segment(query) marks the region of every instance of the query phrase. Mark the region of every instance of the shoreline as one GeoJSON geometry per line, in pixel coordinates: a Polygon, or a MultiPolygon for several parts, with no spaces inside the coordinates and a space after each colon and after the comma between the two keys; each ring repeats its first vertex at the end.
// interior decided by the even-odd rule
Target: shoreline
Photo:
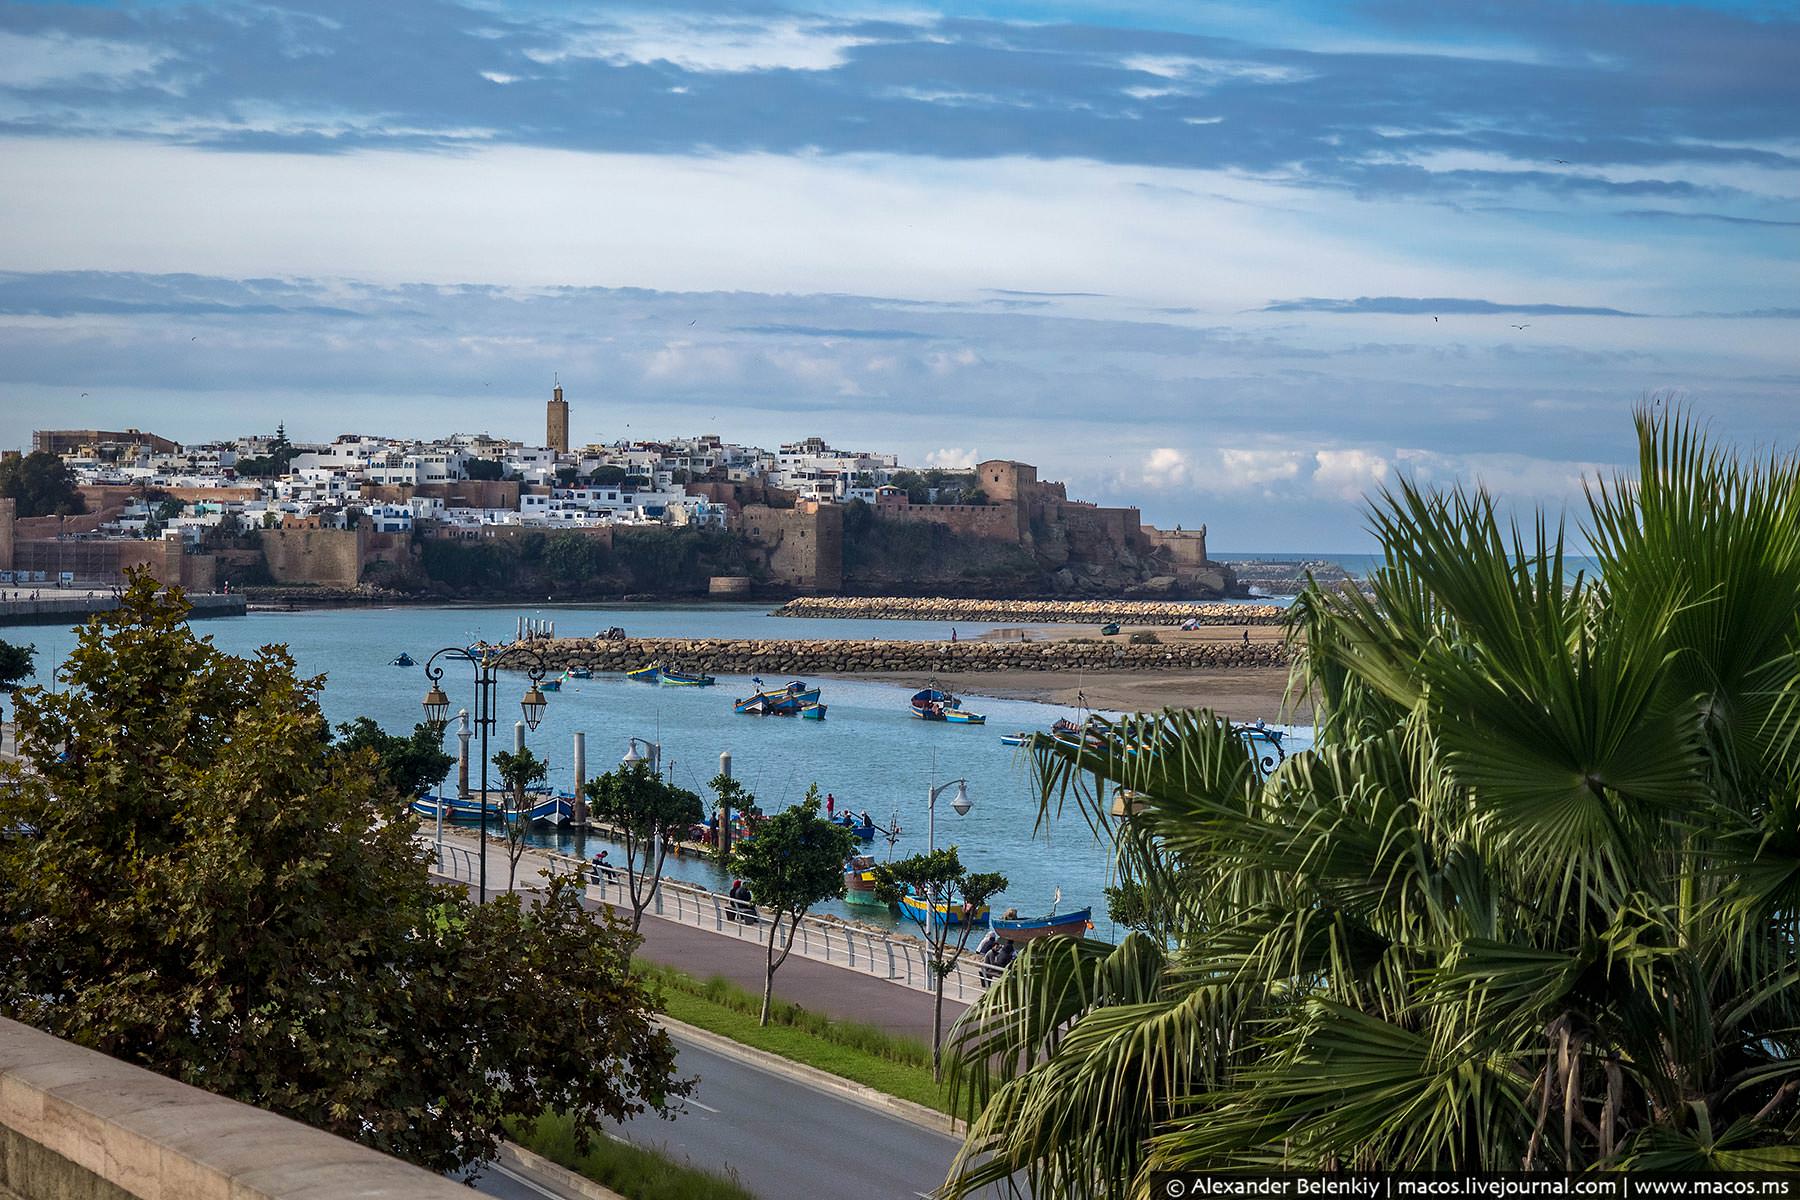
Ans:
{"type": "MultiPolygon", "coordinates": [[[[1087,708],[1120,712],[1154,712],[1166,708],[1205,708],[1233,721],[1247,722],[1262,719],[1274,723],[1311,724],[1311,703],[1302,702],[1291,714],[1283,709],[1290,676],[1286,667],[1204,669],[1180,672],[1091,671],[1074,678],[1067,674],[1034,671],[941,672],[934,676],[937,686],[961,696],[1027,701],[1076,709],[1084,696],[1087,708]]],[[[829,677],[871,682],[918,685],[918,675],[905,672],[851,672],[829,677]]]]}

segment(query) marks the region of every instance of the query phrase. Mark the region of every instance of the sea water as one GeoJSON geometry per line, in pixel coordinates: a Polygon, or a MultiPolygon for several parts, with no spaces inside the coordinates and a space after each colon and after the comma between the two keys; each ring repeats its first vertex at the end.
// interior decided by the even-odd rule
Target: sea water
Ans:
{"type": "MultiPolygon", "coordinates": [[[[748,677],[723,675],[713,687],[669,687],[632,682],[619,674],[598,674],[591,680],[568,679],[549,699],[543,721],[525,743],[550,764],[550,784],[564,792],[573,784],[572,735],[585,733],[588,777],[612,769],[633,737],[661,745],[663,770],[678,784],[709,798],[721,751],[731,752],[734,775],[768,812],[789,806],[813,784],[834,796],[838,810],[867,811],[878,824],[901,830],[891,847],[881,836],[867,850],[879,858],[907,856],[927,849],[929,788],[966,778],[971,810],[959,817],[949,805],[955,789],[946,789],[935,811],[935,845],[956,845],[968,869],[1001,872],[1010,880],[993,911],[1012,905],[1028,916],[1048,912],[1060,888],[1059,912],[1092,905],[1098,937],[1116,936],[1106,917],[1103,888],[1111,882],[1109,850],[1072,805],[1040,821],[1040,794],[1028,753],[1000,744],[1002,734],[1047,728],[1056,718],[1079,716],[1063,706],[968,696],[963,707],[986,714],[986,725],[951,725],[914,719],[907,701],[928,679],[891,683],[813,676],[829,712],[825,721],[734,715],[731,700],[757,690],[748,677]]],[[[270,642],[287,645],[302,675],[324,675],[323,708],[334,724],[367,715],[393,733],[406,733],[423,717],[424,663],[438,648],[513,639],[520,615],[555,621],[558,636],[588,636],[617,624],[633,636],[761,638],[949,638],[952,626],[939,622],[774,618],[761,605],[557,607],[403,607],[267,612],[195,622],[194,629],[229,653],[245,655],[270,642]],[[417,661],[410,669],[388,665],[403,651],[417,661]]],[[[0,639],[37,645],[40,683],[73,647],[74,634],[65,628],[0,626],[0,639]]],[[[490,751],[511,750],[526,679],[506,671],[500,677],[490,751]]],[[[456,752],[454,712],[476,707],[471,666],[440,659],[453,716],[445,749],[456,752]]],[[[670,858],[665,873],[722,891],[731,876],[707,860],[670,858]]],[[[884,911],[827,902],[820,909],[897,926],[884,911]]],[[[543,831],[534,840],[573,851],[574,836],[543,831]]],[[[997,625],[957,623],[958,637],[973,637],[997,625]]],[[[471,750],[471,782],[479,782],[479,735],[471,750]]],[[[590,836],[584,848],[588,856],[608,844],[590,836]]]]}

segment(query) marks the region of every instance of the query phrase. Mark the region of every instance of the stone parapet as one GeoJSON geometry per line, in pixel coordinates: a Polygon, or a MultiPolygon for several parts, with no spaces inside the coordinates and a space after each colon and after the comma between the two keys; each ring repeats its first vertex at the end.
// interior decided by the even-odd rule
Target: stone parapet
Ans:
{"type": "Polygon", "coordinates": [[[69,1197],[84,1200],[297,1200],[328,1196],[345,1200],[467,1200],[468,1189],[397,1159],[280,1116],[212,1094],[5,1019],[0,1019],[0,1196],[69,1197]]]}
{"type": "Polygon", "coordinates": [[[1287,610],[1275,605],[1105,600],[999,600],[934,597],[800,597],[783,604],[772,616],[856,619],[905,619],[954,622],[1085,623],[1100,624],[1115,622],[1142,625],[1180,625],[1190,621],[1203,625],[1277,625],[1283,621],[1287,610]]]}

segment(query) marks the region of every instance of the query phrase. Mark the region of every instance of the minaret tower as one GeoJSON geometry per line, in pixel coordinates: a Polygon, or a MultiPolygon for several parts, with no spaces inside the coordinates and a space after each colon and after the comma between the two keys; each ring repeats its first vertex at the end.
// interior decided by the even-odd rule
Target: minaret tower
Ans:
{"type": "Polygon", "coordinates": [[[570,451],[569,428],[569,410],[558,378],[553,390],[553,396],[547,406],[546,429],[546,446],[559,454],[566,454],[570,451]]]}

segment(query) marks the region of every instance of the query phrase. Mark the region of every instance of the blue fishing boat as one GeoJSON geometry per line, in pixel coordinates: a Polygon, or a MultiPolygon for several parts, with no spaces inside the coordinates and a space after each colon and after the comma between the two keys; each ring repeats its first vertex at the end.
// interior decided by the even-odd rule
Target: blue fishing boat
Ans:
{"type": "Polygon", "coordinates": [[[1091,908],[1083,908],[1066,914],[1054,914],[1036,918],[997,917],[992,919],[991,926],[997,935],[1012,942],[1023,942],[1049,936],[1083,936],[1091,926],[1091,908]]]}
{"type": "Polygon", "coordinates": [[[550,692],[559,692],[562,687],[562,682],[561,678],[542,680],[538,685],[541,691],[550,692]]]}
{"type": "Polygon", "coordinates": [[[1286,753],[1283,744],[1284,731],[1267,727],[1264,721],[1260,719],[1251,725],[1242,725],[1235,727],[1235,732],[1251,757],[1260,777],[1267,778],[1285,759],[1286,753]]]}
{"type": "Polygon", "coordinates": [[[713,686],[716,682],[715,677],[704,673],[687,672],[666,668],[661,672],[661,684],[673,686],[713,686]]]}
{"type": "Polygon", "coordinates": [[[947,723],[964,724],[985,724],[986,716],[958,708],[951,708],[944,711],[943,718],[947,723]]]}
{"type": "Polygon", "coordinates": [[[877,828],[871,819],[860,818],[846,811],[832,818],[832,822],[849,831],[861,841],[873,841],[877,828]]]}
{"type": "Polygon", "coordinates": [[[1000,740],[1002,745],[1017,747],[1027,745],[1033,736],[1030,732],[1022,731],[1017,733],[1001,735],[1000,740]]]}
{"type": "Polygon", "coordinates": [[[950,694],[929,686],[912,695],[910,705],[913,716],[921,720],[934,721],[946,721],[946,713],[960,707],[960,701],[950,694]]]}
{"type": "Polygon", "coordinates": [[[569,669],[566,677],[577,680],[587,680],[592,679],[593,673],[590,668],[582,667],[569,669]]]}
{"type": "MultiPolygon", "coordinates": [[[[962,904],[946,904],[942,902],[930,906],[924,899],[909,893],[902,896],[900,902],[904,914],[921,924],[925,923],[929,911],[932,924],[948,924],[953,927],[961,926],[966,922],[962,904]]],[[[989,922],[989,907],[983,903],[973,914],[968,914],[966,923],[973,927],[985,927],[989,922]]]]}
{"type": "Polygon", "coordinates": [[[822,721],[826,715],[827,706],[821,703],[813,702],[801,706],[798,714],[802,719],[818,721],[822,721]]]}
{"type": "Polygon", "coordinates": [[[639,682],[658,683],[662,669],[661,664],[651,664],[626,672],[626,677],[631,680],[639,682]]]}
{"type": "MultiPolygon", "coordinates": [[[[411,805],[412,812],[426,820],[435,821],[441,806],[446,822],[475,824],[481,821],[481,806],[479,800],[473,797],[467,798],[429,795],[414,799],[411,805]]],[[[490,802],[488,815],[494,815],[495,807],[490,802]]]]}
{"type": "Polygon", "coordinates": [[[408,654],[403,652],[390,661],[389,665],[404,668],[416,665],[415,660],[408,654]]]}
{"type": "Polygon", "coordinates": [[[806,706],[819,703],[820,689],[815,687],[809,688],[804,682],[794,681],[779,689],[760,691],[747,698],[734,700],[734,712],[740,714],[798,716],[806,706]]]}

